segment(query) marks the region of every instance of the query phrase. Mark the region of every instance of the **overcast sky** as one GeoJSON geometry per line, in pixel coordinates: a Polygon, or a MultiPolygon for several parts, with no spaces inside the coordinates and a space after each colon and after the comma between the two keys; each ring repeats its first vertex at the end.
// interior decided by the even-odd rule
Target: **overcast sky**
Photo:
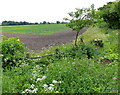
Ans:
{"type": "Polygon", "coordinates": [[[52,22],[56,22],[57,20],[59,21],[63,21],[63,18],[67,17],[69,12],[74,11],[75,8],[79,8],[88,7],[92,4],[95,4],[95,8],[97,8],[107,3],[107,2],[114,1],[116,0],[1,0],[0,3],[0,22],[5,21],[3,20],[20,21],[37,22],[47,21],[52,22]]]}

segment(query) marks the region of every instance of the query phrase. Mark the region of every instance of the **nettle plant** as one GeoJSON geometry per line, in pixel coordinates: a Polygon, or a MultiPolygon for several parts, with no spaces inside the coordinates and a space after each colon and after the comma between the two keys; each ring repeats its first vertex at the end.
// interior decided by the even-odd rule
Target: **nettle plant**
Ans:
{"type": "Polygon", "coordinates": [[[4,35],[2,38],[2,44],[1,42],[2,50],[2,56],[3,54],[2,61],[2,66],[3,68],[8,67],[16,66],[17,65],[17,61],[25,57],[26,56],[25,52],[26,54],[27,48],[23,46],[25,45],[19,41],[21,40],[17,39],[19,38],[15,38],[13,37],[8,39],[8,41],[4,35]]]}
{"type": "Polygon", "coordinates": [[[75,46],[77,46],[77,40],[79,33],[82,28],[87,27],[90,25],[92,25],[92,24],[97,22],[98,18],[98,14],[94,8],[94,4],[93,4],[89,7],[91,8],[81,8],[83,9],[76,8],[76,10],[77,11],[68,13],[70,17],[71,18],[65,18],[63,19],[70,22],[66,24],[68,27],[75,31],[77,31],[75,43],[75,46]]]}

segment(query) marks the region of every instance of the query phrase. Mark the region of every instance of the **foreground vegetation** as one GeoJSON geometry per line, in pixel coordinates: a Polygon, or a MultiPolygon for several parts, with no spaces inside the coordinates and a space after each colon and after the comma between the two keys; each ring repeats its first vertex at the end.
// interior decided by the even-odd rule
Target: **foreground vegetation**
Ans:
{"type": "Polygon", "coordinates": [[[31,56],[35,55],[36,56],[37,56],[54,53],[57,54],[52,56],[35,59],[21,60],[17,61],[18,67],[14,67],[13,66],[11,70],[6,69],[3,73],[3,83],[2,81],[3,88],[2,86],[3,93],[117,93],[118,91],[118,52],[117,48],[118,41],[117,43],[118,35],[118,30],[113,30],[106,28],[100,28],[96,26],[97,27],[90,27],[84,34],[80,36],[80,38],[82,37],[85,43],[78,41],[78,46],[74,48],[73,44],[68,44],[60,46],[57,46],[47,50],[39,54],[32,54],[31,56]],[[94,39],[102,39],[104,45],[103,47],[95,46],[90,42],[94,39]],[[58,51],[57,53],[55,52],[58,51]]]}
{"type": "Polygon", "coordinates": [[[41,24],[39,25],[25,25],[11,26],[2,26],[2,32],[14,33],[27,34],[32,34],[43,35],[47,35],[62,31],[63,30],[69,29],[64,25],[66,24],[41,24]]]}
{"type": "Polygon", "coordinates": [[[118,25],[117,27],[115,23],[119,24],[119,17],[120,15],[117,7],[120,3],[118,1],[109,3],[101,8],[97,11],[94,10],[94,5],[87,9],[88,8],[79,9],[75,12],[68,14],[73,17],[67,25],[68,26],[79,33],[79,31],[82,27],[89,26],[89,29],[80,36],[76,35],[75,45],[74,43],[56,46],[46,50],[40,53],[35,53],[33,52],[27,53],[27,48],[20,42],[18,38],[10,38],[7,40],[3,37],[2,44],[1,42],[2,48],[2,60],[3,74],[2,89],[3,93],[118,93],[119,88],[118,85],[119,84],[118,79],[119,79],[118,74],[119,59],[118,58],[118,34],[120,30],[118,25]],[[34,59],[30,58],[34,57],[48,54],[53,54],[50,56],[34,59]],[[79,18],[85,13],[85,18],[79,18]],[[112,16],[116,14],[116,17],[112,16]],[[117,21],[114,23],[113,20],[117,21]]]}

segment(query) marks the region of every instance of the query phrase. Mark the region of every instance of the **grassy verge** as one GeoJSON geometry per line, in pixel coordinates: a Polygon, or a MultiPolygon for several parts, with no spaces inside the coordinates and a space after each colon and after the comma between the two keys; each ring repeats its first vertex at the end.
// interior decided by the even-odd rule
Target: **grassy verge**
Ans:
{"type": "Polygon", "coordinates": [[[23,60],[18,62],[22,64],[18,67],[13,67],[12,70],[8,70],[4,72],[3,73],[3,84],[2,82],[3,88],[3,93],[56,93],[117,93],[118,91],[118,66],[119,62],[118,57],[118,30],[111,30],[106,28],[90,27],[86,32],[79,37],[79,40],[82,36],[84,43],[83,43],[79,41],[78,43],[78,47],[74,47],[72,43],[53,47],[53,48],[48,49],[38,54],[33,54],[30,56],[36,56],[48,54],[55,53],[56,55],[38,59],[30,60],[23,60]],[[91,43],[94,39],[102,39],[103,43],[103,47],[96,46],[91,43]],[[58,51],[56,54],[56,50],[58,51]]]}
{"type": "Polygon", "coordinates": [[[3,26],[2,28],[2,32],[14,33],[27,34],[32,34],[43,35],[47,35],[62,31],[63,30],[69,29],[63,24],[42,24],[40,25],[24,25],[10,26],[3,26]]]}

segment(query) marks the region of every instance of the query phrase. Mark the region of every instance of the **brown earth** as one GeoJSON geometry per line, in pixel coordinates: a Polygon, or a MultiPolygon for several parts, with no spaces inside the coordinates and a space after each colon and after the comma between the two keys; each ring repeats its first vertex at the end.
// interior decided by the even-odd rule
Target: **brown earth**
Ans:
{"type": "MultiPolygon", "coordinates": [[[[69,30],[65,30],[51,35],[39,35],[25,34],[8,33],[3,32],[2,35],[4,35],[8,38],[13,37],[19,37],[21,42],[23,42],[25,45],[27,47],[31,50],[36,51],[40,51],[44,48],[47,48],[53,45],[63,44],[68,43],[74,40],[75,40],[76,31],[72,31],[70,28],[69,30]]],[[[83,28],[80,32],[80,34],[81,34],[86,31],[87,28],[83,28]]]]}

